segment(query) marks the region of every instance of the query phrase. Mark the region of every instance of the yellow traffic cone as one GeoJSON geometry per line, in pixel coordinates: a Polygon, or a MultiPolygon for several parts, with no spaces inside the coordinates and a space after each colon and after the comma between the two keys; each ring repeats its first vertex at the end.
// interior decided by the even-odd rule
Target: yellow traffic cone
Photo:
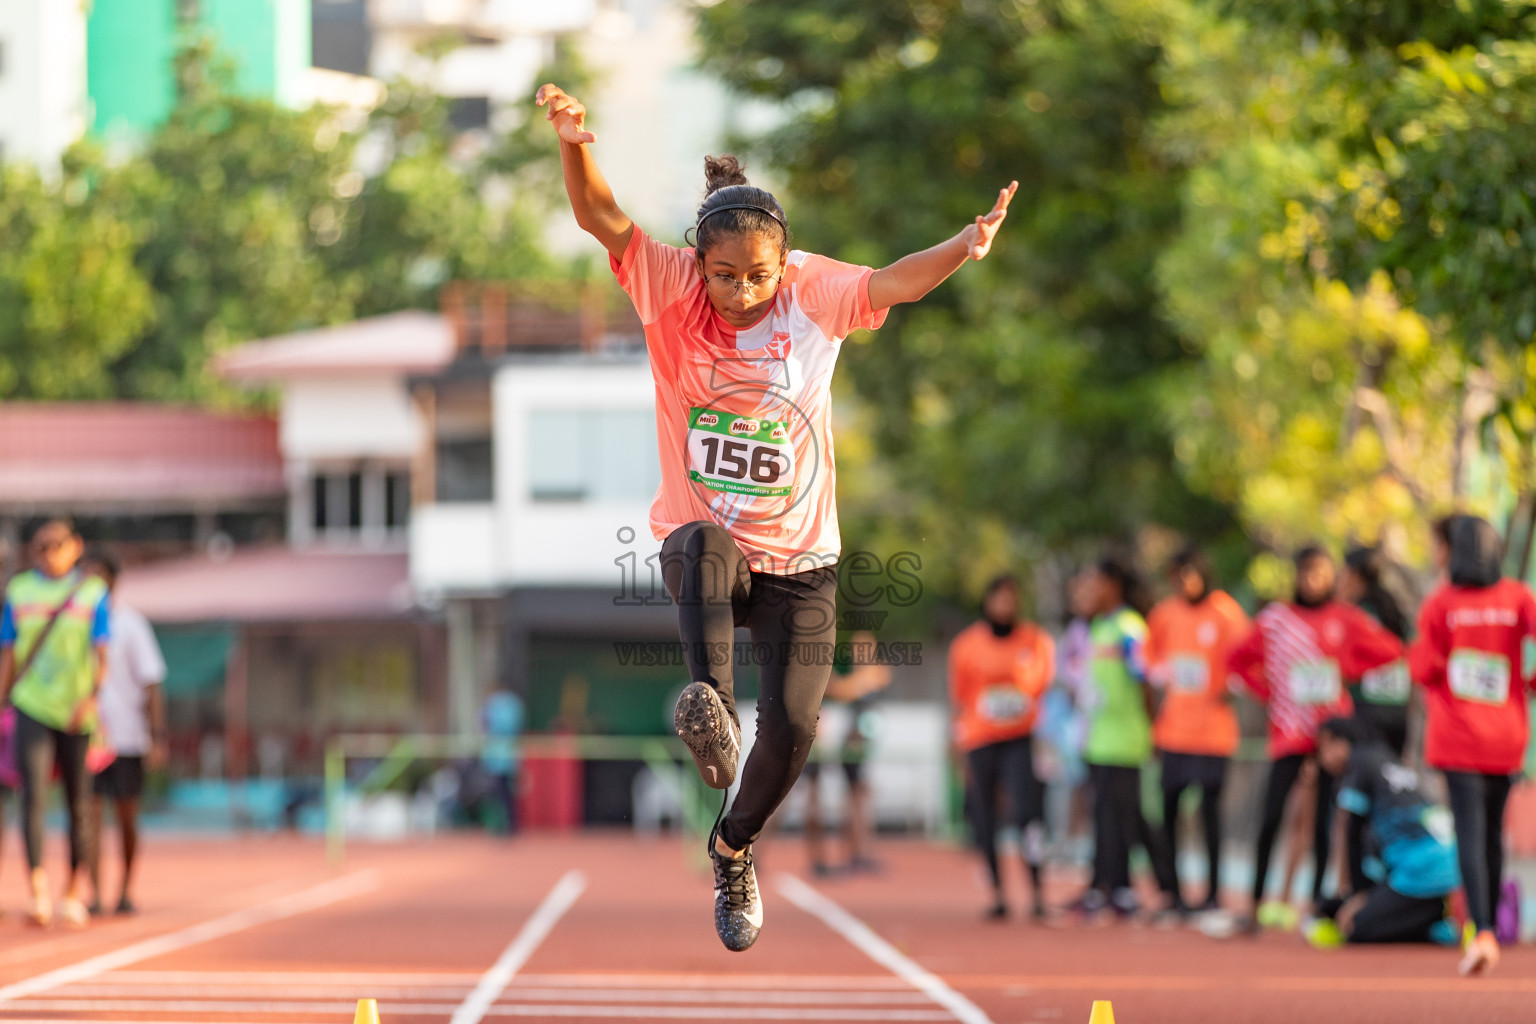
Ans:
{"type": "Polygon", "coordinates": [[[1089,1024],[1115,1024],[1111,1002],[1102,1000],[1093,1002],[1089,1024]]]}
{"type": "Polygon", "coordinates": [[[380,1024],[377,1000],[370,998],[365,998],[358,1001],[353,1024],[380,1024]]]}

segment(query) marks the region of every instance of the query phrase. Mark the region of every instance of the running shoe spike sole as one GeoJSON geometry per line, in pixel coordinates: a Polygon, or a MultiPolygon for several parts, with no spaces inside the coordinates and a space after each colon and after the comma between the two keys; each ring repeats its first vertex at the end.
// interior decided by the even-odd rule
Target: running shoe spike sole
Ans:
{"type": "Polygon", "coordinates": [[[675,731],[690,751],[703,781],[713,789],[726,790],[735,782],[740,749],[739,727],[728,713],[715,690],[705,683],[693,682],[678,697],[674,714],[675,731]]]}

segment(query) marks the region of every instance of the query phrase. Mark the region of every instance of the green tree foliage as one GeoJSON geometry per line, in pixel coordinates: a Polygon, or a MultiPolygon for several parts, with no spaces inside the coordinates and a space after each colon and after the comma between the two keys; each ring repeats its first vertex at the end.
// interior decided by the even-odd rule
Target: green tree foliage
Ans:
{"type": "Polygon", "coordinates": [[[1385,540],[1402,556],[1424,557],[1423,520],[1458,503],[1494,514],[1531,485],[1533,296],[1536,177],[1536,50],[1502,33],[1528,34],[1532,7],[1524,2],[1253,3],[1192,8],[1161,73],[1172,108],[1156,129],[1165,152],[1188,163],[1182,231],[1158,262],[1168,312],[1189,345],[1206,357],[1186,387],[1169,392],[1180,460],[1196,483],[1237,504],[1248,527],[1264,541],[1284,545],[1305,538],[1385,540]]]}
{"type": "Polygon", "coordinates": [[[76,173],[68,173],[57,186],[45,185],[30,168],[10,167],[0,171],[0,311],[0,395],[24,395],[47,400],[108,397],[116,391],[107,361],[125,352],[153,320],[153,295],[132,259],[138,240],[131,225],[85,202],[89,184],[76,173]]]}
{"type": "Polygon", "coordinates": [[[881,333],[854,339],[842,356],[873,442],[868,472],[845,476],[846,505],[864,535],[890,530],[935,555],[925,577],[938,583],[969,582],[1019,552],[1126,535],[1145,522],[1162,522],[1210,537],[1229,525],[1222,506],[1190,494],[1173,468],[1170,440],[1158,407],[1159,391],[1191,359],[1159,314],[1151,268],[1164,242],[1178,230],[1180,167],[1150,143],[1149,127],[1165,108],[1156,75],[1169,20],[1160,6],[1121,0],[923,0],[748,0],[705,7],[699,18],[706,64],[740,91],[784,102],[794,115],[760,147],[788,180],[790,221],[800,246],[876,266],[944,239],[991,204],[997,189],[1015,177],[1022,183],[997,248],[917,306],[896,308],[881,333]]]}
{"type": "Polygon", "coordinates": [[[433,307],[439,284],[456,277],[510,278],[550,273],[535,244],[536,234],[515,206],[493,207],[481,198],[488,171],[479,161],[454,153],[445,100],[409,82],[393,82],[383,103],[360,123],[330,108],[291,110],[235,93],[230,70],[201,42],[178,55],[179,102],[166,123],[129,159],[114,163],[86,142],[69,152],[60,181],[45,183],[21,168],[6,169],[0,190],[0,397],[204,399],[225,394],[206,369],[208,357],[238,342],[412,306],[433,307]]]}

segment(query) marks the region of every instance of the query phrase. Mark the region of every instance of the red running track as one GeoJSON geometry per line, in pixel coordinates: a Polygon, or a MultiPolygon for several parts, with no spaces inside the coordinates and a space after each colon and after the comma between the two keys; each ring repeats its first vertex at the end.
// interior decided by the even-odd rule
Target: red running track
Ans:
{"type": "Polygon", "coordinates": [[[785,837],[764,849],[765,931],[755,950],[730,955],[713,938],[708,877],[689,864],[680,843],[618,835],[458,837],[391,845],[353,845],[344,871],[328,871],[319,842],[294,837],[195,841],[150,838],[138,898],[145,912],[78,931],[33,929],[20,922],[21,873],[9,872],[16,901],[0,925],[0,1020],[89,1020],[183,1024],[348,1022],[357,998],[377,997],[385,1024],[652,1021],[961,1022],[967,1024],[1087,1021],[1092,999],[1112,999],[1119,1024],[1333,1021],[1403,1024],[1420,1021],[1526,1022],[1536,1019],[1536,952],[1510,949],[1498,974],[1478,981],[1455,977],[1455,953],[1428,947],[1311,951],[1293,934],[1216,942],[1197,933],[1132,927],[1050,928],[1022,922],[984,925],[973,859],[961,851],[917,842],[883,843],[881,876],[805,883],[798,844],[785,837]]]}

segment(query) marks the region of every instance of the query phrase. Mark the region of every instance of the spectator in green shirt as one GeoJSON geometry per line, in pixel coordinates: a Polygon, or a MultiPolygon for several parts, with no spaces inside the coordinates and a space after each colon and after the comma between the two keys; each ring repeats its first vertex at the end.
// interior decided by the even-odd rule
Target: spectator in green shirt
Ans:
{"type": "Polygon", "coordinates": [[[1149,826],[1142,812],[1140,769],[1152,752],[1151,723],[1143,648],[1147,633],[1146,621],[1130,604],[1140,585],[1132,569],[1114,558],[1104,558],[1085,574],[1091,610],[1089,664],[1080,700],[1088,722],[1084,753],[1092,789],[1095,847],[1093,882],[1079,904],[1080,911],[1093,916],[1109,907],[1122,916],[1131,916],[1140,909],[1130,881],[1130,847],[1140,845],[1146,850],[1158,882],[1168,901],[1157,916],[1182,916],[1172,868],[1172,855],[1160,834],[1149,826]]]}
{"type": "Polygon", "coordinates": [[[63,780],[70,823],[70,879],[60,912],[65,922],[78,927],[88,923],[88,912],[81,896],[94,855],[91,778],[85,762],[90,739],[97,723],[96,697],[106,670],[106,646],[110,637],[108,589],[100,577],[83,575],[78,566],[84,544],[69,519],[51,519],[36,527],[28,544],[33,568],[10,579],[0,611],[0,706],[9,701],[16,709],[15,749],[21,784],[22,817],[32,892],[29,920],[41,926],[52,922],[52,898],[42,863],[46,801],[55,766],[63,780]]]}

